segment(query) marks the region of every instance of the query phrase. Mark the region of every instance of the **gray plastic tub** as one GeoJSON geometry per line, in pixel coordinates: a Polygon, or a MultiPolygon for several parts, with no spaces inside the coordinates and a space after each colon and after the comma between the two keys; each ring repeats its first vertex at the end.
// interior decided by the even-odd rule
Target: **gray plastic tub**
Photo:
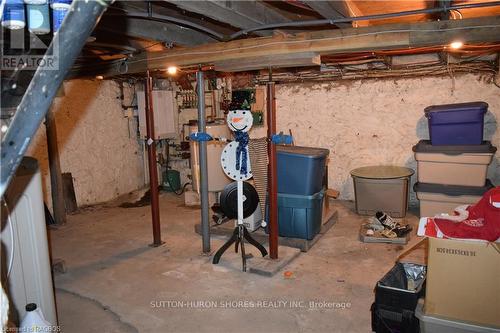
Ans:
{"type": "Polygon", "coordinates": [[[500,328],[497,328],[482,326],[471,323],[460,321],[447,319],[428,315],[425,314],[423,310],[423,301],[420,299],[415,310],[415,316],[419,319],[420,323],[420,333],[490,333],[500,333],[500,328]]]}
{"type": "Polygon", "coordinates": [[[414,171],[408,168],[395,166],[369,166],[355,169],[350,172],[354,183],[356,210],[359,215],[373,215],[378,211],[383,211],[396,218],[403,218],[406,214],[408,205],[409,187],[410,178],[414,171]]]}

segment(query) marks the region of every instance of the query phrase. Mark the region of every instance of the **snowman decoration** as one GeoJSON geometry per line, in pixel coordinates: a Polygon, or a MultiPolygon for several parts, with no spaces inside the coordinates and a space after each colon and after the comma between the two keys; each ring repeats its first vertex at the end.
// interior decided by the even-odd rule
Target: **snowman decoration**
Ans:
{"type": "MultiPolygon", "coordinates": [[[[249,156],[248,147],[249,137],[248,132],[251,128],[253,123],[253,118],[252,113],[248,110],[231,110],[227,116],[227,125],[234,134],[235,140],[228,143],[225,147],[221,155],[221,165],[225,174],[230,178],[236,181],[237,187],[237,224],[230,239],[215,253],[213,260],[213,264],[218,264],[220,258],[225,251],[234,243],[236,252],[238,251],[238,246],[241,246],[241,251],[243,266],[243,271],[246,271],[246,258],[244,246],[244,240],[246,240],[251,244],[259,249],[263,257],[267,255],[266,249],[254,239],[250,235],[244,224],[243,219],[248,216],[244,216],[244,203],[247,199],[244,194],[245,190],[250,187],[255,191],[251,185],[244,182],[252,177],[251,165],[249,156]]],[[[227,185],[232,187],[235,183],[227,185]]]]}

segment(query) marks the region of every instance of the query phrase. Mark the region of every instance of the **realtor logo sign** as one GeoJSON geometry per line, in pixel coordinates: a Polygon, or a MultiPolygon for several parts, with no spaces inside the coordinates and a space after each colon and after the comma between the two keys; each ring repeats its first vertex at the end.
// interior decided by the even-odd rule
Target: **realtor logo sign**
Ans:
{"type": "Polygon", "coordinates": [[[59,50],[57,37],[53,39],[53,47],[48,54],[50,42],[43,40],[34,34],[25,35],[24,29],[15,30],[7,29],[2,29],[4,38],[1,42],[1,63],[0,61],[1,70],[35,70],[39,67],[49,70],[57,70],[58,66],[59,50]]]}

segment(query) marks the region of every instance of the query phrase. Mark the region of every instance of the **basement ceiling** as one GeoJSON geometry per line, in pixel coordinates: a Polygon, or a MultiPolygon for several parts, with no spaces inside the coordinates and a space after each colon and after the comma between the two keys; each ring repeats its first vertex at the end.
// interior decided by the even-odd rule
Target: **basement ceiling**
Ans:
{"type": "MultiPolygon", "coordinates": [[[[386,31],[398,27],[409,28],[408,24],[423,24],[450,20],[452,26],[460,27],[460,20],[500,18],[500,2],[489,0],[423,1],[419,0],[389,1],[334,0],[330,1],[303,0],[262,1],[197,1],[170,0],[166,1],[115,1],[103,15],[74,65],[70,77],[103,75],[108,78],[122,75],[121,65],[125,65],[128,75],[143,75],[146,68],[160,69],[171,60],[185,69],[190,66],[194,69],[200,63],[217,68],[229,70],[240,60],[248,59],[248,70],[258,67],[255,60],[263,56],[255,53],[249,58],[232,56],[228,63],[221,63],[220,59],[212,61],[200,61],[200,57],[192,62],[180,61],[189,50],[203,51],[211,47],[208,53],[223,52],[246,43],[247,49],[259,47],[259,39],[252,46],[251,42],[257,38],[273,38],[272,43],[281,38],[315,40],[323,38],[334,40],[345,34],[354,34],[358,31],[386,31]],[[362,16],[384,15],[419,10],[430,10],[434,12],[361,20],[355,18],[362,16]],[[478,4],[484,6],[480,8],[463,8],[446,12],[440,10],[452,6],[473,6],[478,4]],[[299,26],[292,26],[298,22],[307,22],[299,26]],[[274,25],[269,29],[260,29],[267,25],[274,25]],[[310,24],[319,21],[323,23],[310,24]]],[[[371,57],[376,59],[392,55],[414,53],[439,52],[439,47],[427,49],[413,46],[402,38],[388,47],[379,43],[376,35],[371,41],[358,41],[364,46],[362,50],[343,48],[334,52],[328,51],[318,53],[317,49],[296,51],[294,59],[302,59],[304,54],[312,54],[309,59],[297,61],[297,65],[311,63],[334,64],[371,57]],[[391,53],[376,53],[377,50],[391,53]]],[[[2,94],[11,97],[2,99],[2,107],[15,106],[33,76],[33,71],[22,71],[11,73],[4,71],[2,75],[2,94]]],[[[473,40],[490,42],[484,46],[488,52],[498,52],[500,35],[489,31],[473,40]]],[[[279,58],[286,58],[284,52],[266,54],[270,67],[279,58]]],[[[481,53],[483,49],[464,49],[463,52],[481,53]]],[[[51,35],[41,35],[43,42],[50,42],[51,35]]],[[[408,36],[408,39],[424,39],[430,36],[408,36]]],[[[440,44],[424,43],[426,47],[435,46],[440,44]]],[[[8,36],[4,41],[5,46],[10,42],[8,36]]],[[[471,25],[481,25],[476,22],[464,23],[471,25]]],[[[500,26],[497,19],[494,26],[500,26]]],[[[288,59],[295,66],[296,61],[288,59]]]]}
{"type": "MultiPolygon", "coordinates": [[[[292,22],[325,19],[338,19],[428,9],[434,9],[459,5],[493,2],[492,0],[422,1],[366,1],[350,0],[336,1],[296,0],[274,1],[192,1],[171,0],[167,1],[116,1],[106,12],[92,34],[93,39],[86,44],[81,56],[76,63],[76,68],[83,69],[118,59],[125,59],[142,54],[180,49],[229,40],[231,36],[240,31],[270,24],[288,24],[292,22]]],[[[237,39],[244,39],[262,36],[270,36],[278,34],[291,35],[302,32],[385,25],[443,20],[458,20],[468,18],[500,15],[500,5],[497,1],[496,6],[455,10],[446,13],[438,12],[379,19],[373,19],[339,23],[297,27],[284,26],[276,29],[260,30],[241,35],[237,39]]]]}

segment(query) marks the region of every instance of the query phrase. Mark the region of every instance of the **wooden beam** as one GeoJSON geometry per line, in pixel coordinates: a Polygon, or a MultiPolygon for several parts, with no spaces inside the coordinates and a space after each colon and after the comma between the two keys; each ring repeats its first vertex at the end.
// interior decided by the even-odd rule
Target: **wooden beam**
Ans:
{"type": "Polygon", "coordinates": [[[141,54],[124,63],[118,62],[112,63],[109,68],[103,67],[92,73],[107,76],[122,74],[144,73],[146,69],[154,70],[159,69],[164,69],[171,65],[188,66],[203,64],[210,65],[218,62],[230,60],[268,56],[279,56],[287,54],[310,52],[315,52],[322,55],[378,50],[405,49],[413,47],[445,45],[456,39],[462,40],[466,43],[493,42],[500,42],[500,16],[457,20],[384,25],[361,28],[338,29],[303,33],[289,36],[278,35],[271,37],[264,37],[215,43],[184,49],[141,54]]]}
{"type": "Polygon", "coordinates": [[[278,57],[272,55],[260,57],[231,60],[227,60],[215,63],[214,67],[216,71],[227,72],[234,72],[254,70],[271,67],[278,68],[296,67],[317,66],[321,65],[321,59],[319,54],[310,52],[303,53],[299,53],[285,54],[278,57]]]}
{"type": "MultiPolygon", "coordinates": [[[[230,25],[242,29],[252,28],[263,24],[289,22],[290,20],[276,11],[270,10],[270,8],[259,1],[215,1],[211,0],[205,1],[168,0],[168,2],[175,4],[180,8],[190,12],[201,14],[210,18],[230,25]]],[[[272,35],[271,31],[256,32],[257,35],[265,36],[272,35]]]]}
{"type": "MultiPolygon", "coordinates": [[[[319,14],[328,19],[334,19],[350,17],[350,14],[347,7],[346,7],[344,2],[340,1],[323,1],[310,0],[306,1],[302,1],[319,14]]],[[[350,23],[340,23],[336,24],[339,28],[345,28],[350,27],[353,25],[350,23]]]]}

